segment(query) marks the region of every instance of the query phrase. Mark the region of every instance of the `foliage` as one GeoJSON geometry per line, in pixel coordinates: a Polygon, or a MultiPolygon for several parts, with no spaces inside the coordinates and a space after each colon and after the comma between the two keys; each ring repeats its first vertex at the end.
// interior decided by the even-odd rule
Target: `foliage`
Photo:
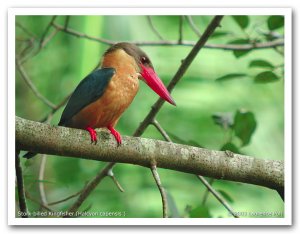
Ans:
{"type": "MultiPolygon", "coordinates": [[[[260,158],[283,159],[284,87],[283,46],[278,46],[273,48],[239,50],[203,49],[172,94],[177,104],[176,108],[166,104],[156,117],[173,141],[213,149],[229,150],[236,153],[240,152],[260,158]]],[[[79,81],[98,65],[101,56],[109,45],[74,36],[58,31],[40,51],[40,40],[52,16],[17,16],[16,21],[16,53],[19,58],[30,58],[23,65],[30,78],[40,92],[53,103],[58,104],[75,88],[79,81]]],[[[127,217],[161,217],[161,199],[149,169],[128,165],[117,165],[114,170],[114,174],[126,191],[121,194],[113,182],[107,177],[92,193],[80,210],[99,211],[118,211],[125,212],[127,217]]],[[[35,200],[40,200],[38,184],[43,184],[49,202],[59,200],[79,191],[105,164],[92,161],[64,158],[47,157],[44,179],[38,179],[41,160],[40,156],[28,161],[22,160],[24,171],[25,187],[35,200]]],[[[167,188],[170,213],[175,217],[231,217],[221,204],[210,195],[204,207],[200,202],[206,190],[195,177],[178,172],[159,169],[163,186],[167,188]]],[[[246,46],[264,42],[268,43],[283,38],[284,20],[282,16],[226,16],[222,21],[222,27],[215,32],[208,42],[213,44],[246,46]]],[[[84,34],[116,41],[158,41],[157,37],[148,24],[146,17],[142,16],[71,16],[67,26],[84,34]]],[[[257,212],[262,211],[274,212],[283,211],[283,205],[276,192],[250,185],[219,180],[214,182],[214,186],[233,207],[237,211],[257,212]]],[[[161,79],[166,83],[172,78],[182,61],[192,47],[180,46],[143,46],[161,79]]],[[[158,97],[143,84],[140,84],[140,91],[132,104],[120,120],[117,129],[124,135],[131,135],[151,108],[158,97]]],[[[26,85],[17,71],[16,74],[16,115],[35,120],[42,120],[50,111],[49,107],[39,100],[26,85]]],[[[164,39],[177,41],[178,37],[178,16],[154,16],[151,20],[164,39]]],[[[198,37],[185,19],[183,25],[183,40],[197,41],[198,37]]],[[[202,34],[212,16],[193,16],[194,23],[202,34]]],[[[154,127],[149,127],[142,137],[163,139],[154,127]]],[[[74,202],[74,198],[51,207],[56,210],[65,210],[74,202]]],[[[62,111],[60,108],[53,116],[51,124],[57,124],[62,111]]],[[[41,209],[38,204],[29,200],[29,209],[33,211],[41,209]]],[[[59,16],[54,22],[64,26],[66,16],[59,16]]],[[[53,33],[53,29],[46,33],[47,38],[53,33]]]]}

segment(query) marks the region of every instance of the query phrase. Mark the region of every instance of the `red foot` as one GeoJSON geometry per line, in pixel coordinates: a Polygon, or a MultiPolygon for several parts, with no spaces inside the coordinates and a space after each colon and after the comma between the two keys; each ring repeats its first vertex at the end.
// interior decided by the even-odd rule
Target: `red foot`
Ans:
{"type": "Polygon", "coordinates": [[[96,131],[92,128],[91,127],[87,127],[86,130],[90,133],[91,139],[92,144],[94,141],[96,145],[97,141],[97,135],[96,131]]]}
{"type": "Polygon", "coordinates": [[[121,146],[122,140],[120,133],[113,128],[112,126],[109,126],[107,127],[111,133],[115,138],[119,147],[120,144],[121,146]]]}

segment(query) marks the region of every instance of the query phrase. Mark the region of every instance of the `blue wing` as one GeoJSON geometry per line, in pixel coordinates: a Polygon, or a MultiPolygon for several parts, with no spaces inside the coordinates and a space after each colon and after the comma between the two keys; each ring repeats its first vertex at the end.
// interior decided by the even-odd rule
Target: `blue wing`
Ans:
{"type": "Polygon", "coordinates": [[[60,121],[58,125],[63,126],[67,126],[69,121],[71,120],[74,115],[75,115],[86,106],[100,98],[103,94],[109,82],[115,73],[115,69],[111,68],[103,68],[93,72],[83,79],[76,88],[70,98],[62,114],[60,121]]]}

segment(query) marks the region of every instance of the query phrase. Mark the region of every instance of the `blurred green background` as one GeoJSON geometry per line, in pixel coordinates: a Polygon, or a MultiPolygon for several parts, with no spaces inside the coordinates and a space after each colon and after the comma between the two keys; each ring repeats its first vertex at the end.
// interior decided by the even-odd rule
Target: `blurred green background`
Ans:
{"type": "MultiPolygon", "coordinates": [[[[256,158],[284,160],[284,87],[282,46],[277,48],[257,49],[245,52],[208,48],[202,49],[172,93],[178,107],[165,104],[157,116],[159,122],[176,142],[197,145],[210,149],[221,149],[227,142],[235,147],[230,149],[256,158]],[[228,114],[230,121],[239,113],[251,113],[251,122],[238,123],[251,130],[244,140],[235,133],[234,127],[225,128],[227,122],[222,121],[223,112],[228,114]],[[257,81],[257,74],[271,70],[271,76],[262,82],[257,81]],[[219,123],[212,116],[217,114],[219,123]],[[226,76],[222,81],[216,79],[226,76]]],[[[104,52],[109,46],[98,42],[76,37],[60,31],[35,55],[41,38],[52,16],[16,16],[16,54],[20,57],[26,55],[31,56],[23,65],[26,72],[39,91],[52,102],[57,104],[76,87],[79,82],[95,68],[104,52]],[[28,52],[24,51],[28,47],[28,52]]],[[[125,212],[127,217],[162,217],[161,197],[149,169],[133,165],[118,164],[113,171],[126,192],[121,193],[109,177],[105,178],[84,203],[80,210],[89,209],[90,212],[109,211],[125,212]]],[[[38,184],[43,182],[48,202],[59,200],[77,192],[106,164],[99,162],[51,156],[47,158],[44,180],[39,182],[38,177],[41,160],[40,156],[28,161],[22,159],[26,191],[36,200],[40,200],[38,184]]],[[[159,169],[162,182],[172,200],[170,215],[174,217],[232,217],[222,205],[210,194],[203,205],[202,201],[206,190],[196,176],[169,170],[159,169]]],[[[155,41],[160,40],[151,29],[146,16],[70,16],[68,27],[85,34],[115,41],[155,41]]],[[[280,39],[284,31],[282,19],[266,16],[249,16],[239,17],[225,16],[217,30],[207,43],[214,44],[246,44],[280,39]]],[[[284,212],[284,204],[276,191],[257,186],[221,180],[214,180],[213,187],[220,191],[236,212],[284,212]]],[[[156,71],[165,84],[169,82],[192,47],[182,46],[141,46],[151,59],[156,71]]],[[[135,100],[119,121],[117,128],[122,135],[131,135],[149,111],[158,96],[143,83],[135,100]]],[[[51,110],[34,95],[16,70],[16,115],[30,120],[41,121],[51,110]]],[[[153,16],[152,21],[165,40],[178,40],[180,16],[153,16]]],[[[199,38],[191,28],[188,21],[183,19],[183,40],[195,41],[199,38]]],[[[202,34],[213,16],[193,16],[193,21],[202,34]]],[[[143,137],[164,140],[153,126],[149,126],[143,137]]],[[[50,207],[55,210],[66,210],[75,200],[73,199],[50,207]]],[[[29,211],[40,210],[40,205],[28,199],[29,211]]],[[[51,124],[58,124],[63,107],[54,114],[51,124]]],[[[67,16],[58,16],[54,22],[63,26],[67,16]]],[[[46,36],[50,35],[55,28],[51,28],[46,36]]]]}

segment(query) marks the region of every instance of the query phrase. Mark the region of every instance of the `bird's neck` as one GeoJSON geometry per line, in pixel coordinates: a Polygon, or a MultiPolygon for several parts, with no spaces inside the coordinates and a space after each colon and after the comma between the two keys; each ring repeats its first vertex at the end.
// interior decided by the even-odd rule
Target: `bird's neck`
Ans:
{"type": "Polygon", "coordinates": [[[105,55],[103,59],[101,64],[101,68],[109,67],[114,68],[117,72],[117,73],[121,71],[124,72],[128,71],[129,74],[133,72],[134,71],[138,73],[139,72],[139,68],[136,63],[134,58],[127,54],[124,50],[120,49],[119,49],[105,55]]]}

